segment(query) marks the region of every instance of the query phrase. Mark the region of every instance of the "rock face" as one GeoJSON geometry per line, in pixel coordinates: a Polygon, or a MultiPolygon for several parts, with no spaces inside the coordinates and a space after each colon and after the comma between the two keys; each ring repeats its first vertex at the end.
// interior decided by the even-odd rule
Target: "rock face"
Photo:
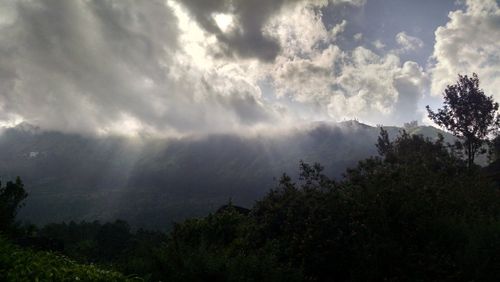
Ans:
{"type": "MultiPolygon", "coordinates": [[[[300,160],[321,163],[329,176],[340,177],[346,168],[369,156],[376,154],[375,143],[380,129],[354,121],[339,123],[315,123],[306,128],[295,129],[280,133],[258,134],[244,137],[236,135],[217,135],[190,137],[179,139],[144,139],[140,141],[121,138],[98,138],[54,132],[45,132],[35,127],[24,126],[5,130],[0,136],[0,178],[5,181],[18,175],[22,177],[29,195],[26,204],[19,215],[20,219],[39,224],[64,221],[125,219],[136,227],[167,228],[173,222],[187,217],[203,215],[214,211],[230,199],[237,205],[250,206],[276,184],[276,180],[284,171],[296,177],[300,160]]],[[[431,137],[437,136],[438,130],[431,127],[414,128],[431,137]]],[[[386,127],[391,136],[395,136],[401,128],[386,127]]]]}

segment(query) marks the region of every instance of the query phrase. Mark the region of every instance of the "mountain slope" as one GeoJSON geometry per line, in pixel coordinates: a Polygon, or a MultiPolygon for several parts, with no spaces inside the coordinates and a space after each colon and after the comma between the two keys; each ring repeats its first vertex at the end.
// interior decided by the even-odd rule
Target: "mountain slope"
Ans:
{"type": "MultiPolygon", "coordinates": [[[[274,186],[276,179],[284,172],[294,175],[297,171],[300,160],[322,163],[328,175],[339,177],[346,168],[367,157],[376,154],[375,143],[380,129],[354,121],[335,123],[316,123],[306,128],[290,130],[286,132],[260,134],[245,137],[234,135],[216,135],[192,137],[177,139],[145,139],[140,142],[119,138],[96,138],[53,132],[45,132],[25,126],[6,130],[0,136],[0,174],[4,180],[20,175],[25,182],[29,195],[25,208],[20,213],[21,218],[38,224],[74,220],[108,220],[120,218],[130,221],[133,226],[168,228],[171,222],[188,217],[204,215],[230,200],[240,205],[250,205],[274,186]]],[[[438,130],[431,127],[421,127],[413,130],[433,138],[437,137],[438,130]]],[[[386,127],[392,137],[399,133],[400,127],[386,127]]]]}

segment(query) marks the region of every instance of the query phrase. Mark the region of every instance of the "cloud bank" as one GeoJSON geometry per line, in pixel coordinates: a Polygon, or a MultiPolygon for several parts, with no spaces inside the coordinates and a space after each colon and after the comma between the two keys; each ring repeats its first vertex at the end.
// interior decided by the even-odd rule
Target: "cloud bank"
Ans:
{"type": "Polygon", "coordinates": [[[273,109],[259,101],[260,91],[237,71],[228,70],[220,65],[208,70],[196,60],[196,52],[188,49],[196,43],[186,42],[185,35],[193,37],[192,30],[182,30],[181,21],[182,14],[176,14],[174,3],[159,1],[79,1],[44,0],[40,1],[20,1],[4,4],[2,10],[5,18],[0,25],[1,33],[0,46],[1,58],[0,66],[1,94],[0,103],[4,119],[19,117],[47,129],[97,133],[132,132],[138,131],[172,133],[211,130],[229,130],[240,126],[253,125],[275,118],[273,109]]]}
{"type": "Polygon", "coordinates": [[[499,88],[500,40],[500,14],[496,0],[468,1],[464,10],[450,11],[448,23],[435,31],[436,40],[431,64],[402,59],[403,55],[415,52],[427,44],[412,33],[403,30],[388,37],[375,40],[377,47],[365,39],[365,31],[352,29],[356,16],[338,12],[339,16],[326,16],[327,11],[362,11],[366,2],[361,0],[301,1],[187,0],[183,1],[81,0],[77,1],[53,0],[20,0],[1,2],[0,10],[0,125],[26,121],[46,129],[95,134],[145,134],[178,135],[195,133],[238,132],[271,127],[285,127],[299,122],[315,120],[337,120],[357,118],[364,122],[396,124],[423,117],[418,104],[430,93],[439,94],[444,86],[455,81],[457,73],[478,72],[487,94],[499,88]]]}

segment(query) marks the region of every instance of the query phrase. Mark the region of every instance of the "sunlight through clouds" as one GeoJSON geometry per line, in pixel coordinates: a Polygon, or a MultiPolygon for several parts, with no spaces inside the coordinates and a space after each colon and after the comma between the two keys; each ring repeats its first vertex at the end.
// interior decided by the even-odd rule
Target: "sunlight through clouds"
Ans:
{"type": "Polygon", "coordinates": [[[232,15],[221,13],[217,13],[213,15],[213,17],[217,25],[223,32],[227,32],[234,28],[235,26],[234,19],[232,15]]]}
{"type": "MultiPolygon", "coordinates": [[[[35,124],[45,129],[95,134],[124,134],[182,135],[195,133],[242,132],[263,128],[288,127],[300,122],[317,120],[336,121],[355,116],[367,123],[398,123],[423,118],[419,106],[431,91],[434,95],[459,72],[478,72],[486,89],[491,92],[498,87],[498,6],[494,0],[478,2],[468,1],[464,10],[451,11],[446,25],[425,31],[437,34],[431,64],[418,56],[433,46],[419,30],[399,30],[386,34],[372,35],[363,23],[369,12],[364,6],[371,4],[365,1],[283,1],[176,0],[160,1],[57,1],[41,0],[36,2],[16,1],[0,4],[0,104],[2,125],[22,120],[35,124]]],[[[381,25],[388,24],[388,19],[382,18],[381,25]]]]}

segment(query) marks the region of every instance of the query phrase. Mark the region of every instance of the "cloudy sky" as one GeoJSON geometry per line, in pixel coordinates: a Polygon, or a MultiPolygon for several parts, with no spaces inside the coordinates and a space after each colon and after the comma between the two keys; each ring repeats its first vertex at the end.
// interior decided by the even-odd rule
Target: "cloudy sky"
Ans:
{"type": "Polygon", "coordinates": [[[315,1],[283,0],[150,0],[146,1],[126,0],[1,0],[0,8],[0,125],[11,125],[24,121],[37,125],[44,129],[101,134],[143,134],[180,135],[193,133],[236,132],[283,127],[320,120],[337,121],[355,118],[369,124],[399,124],[412,120],[425,121],[424,105],[439,106],[441,92],[446,85],[455,82],[458,74],[478,73],[485,92],[500,101],[500,12],[498,0],[419,0],[319,0],[315,1]]]}

